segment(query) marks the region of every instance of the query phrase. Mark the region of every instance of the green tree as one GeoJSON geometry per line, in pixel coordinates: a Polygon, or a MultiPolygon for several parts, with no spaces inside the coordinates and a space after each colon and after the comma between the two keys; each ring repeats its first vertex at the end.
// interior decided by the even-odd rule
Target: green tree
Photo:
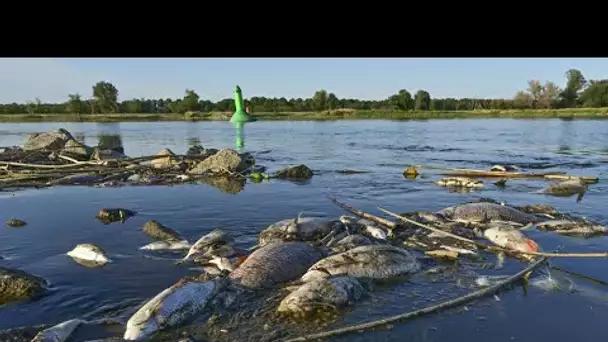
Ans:
{"type": "Polygon", "coordinates": [[[419,90],[415,95],[415,110],[421,110],[423,111],[430,110],[431,104],[431,97],[429,93],[427,91],[423,90],[419,90]]]}
{"type": "Polygon", "coordinates": [[[587,82],[581,71],[574,69],[569,69],[565,74],[567,81],[566,86],[564,90],[561,94],[562,99],[563,98],[565,106],[569,108],[576,107],[579,93],[583,89],[587,82]]]}
{"type": "Polygon", "coordinates": [[[69,94],[68,96],[68,100],[66,106],[66,112],[73,114],[79,114],[83,112],[83,102],[81,98],[81,95],[77,93],[73,94],[69,94]]]}
{"type": "Polygon", "coordinates": [[[330,93],[327,98],[327,108],[331,110],[336,109],[340,107],[340,101],[336,96],[334,93],[330,93]]]}
{"type": "Polygon", "coordinates": [[[561,92],[560,88],[556,84],[552,82],[546,82],[542,88],[539,96],[538,103],[538,108],[548,108],[548,109],[557,107],[559,100],[559,96],[561,92]]]}
{"type": "Polygon", "coordinates": [[[190,89],[186,89],[184,98],[183,99],[181,104],[184,111],[199,111],[200,107],[199,102],[200,97],[199,96],[196,92],[190,89]]]}
{"type": "Polygon", "coordinates": [[[405,89],[401,89],[398,93],[394,95],[389,98],[389,103],[397,108],[401,110],[409,110],[413,108],[413,102],[411,94],[406,90],[405,89]]]}
{"type": "Polygon", "coordinates": [[[583,106],[591,108],[608,107],[608,78],[603,80],[593,80],[589,81],[588,87],[581,93],[579,98],[583,106]]]}
{"type": "Polygon", "coordinates": [[[93,86],[93,97],[95,101],[95,104],[101,113],[116,113],[118,110],[118,91],[116,87],[111,83],[104,81],[100,81],[93,86]]]}
{"type": "Polygon", "coordinates": [[[531,80],[529,81],[528,82],[528,88],[527,90],[530,95],[532,99],[532,107],[536,109],[536,107],[541,95],[542,89],[543,88],[539,80],[531,80]]]}
{"type": "Polygon", "coordinates": [[[313,103],[314,107],[315,110],[322,111],[327,109],[328,96],[327,91],[322,89],[316,92],[315,93],[312,98],[313,103]]]}

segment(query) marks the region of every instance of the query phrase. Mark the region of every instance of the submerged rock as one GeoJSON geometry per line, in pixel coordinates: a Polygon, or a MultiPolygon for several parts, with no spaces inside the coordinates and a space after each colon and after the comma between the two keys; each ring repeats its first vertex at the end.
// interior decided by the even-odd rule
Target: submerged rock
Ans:
{"type": "Polygon", "coordinates": [[[60,129],[53,132],[39,133],[35,133],[30,135],[27,140],[24,144],[22,148],[25,151],[35,150],[39,149],[58,150],[62,149],[67,142],[74,139],[70,132],[64,129],[60,129]]]}
{"type": "Polygon", "coordinates": [[[127,209],[117,208],[103,208],[97,213],[96,218],[102,222],[102,223],[107,224],[115,222],[125,222],[129,218],[135,215],[135,212],[127,209]]]}
{"type": "Polygon", "coordinates": [[[274,173],[273,177],[276,178],[283,179],[306,180],[313,178],[313,173],[311,169],[307,166],[303,164],[293,166],[282,169],[274,173]]]}
{"type": "Polygon", "coordinates": [[[201,183],[206,184],[220,190],[221,191],[228,194],[236,194],[244,190],[246,183],[246,178],[241,178],[222,176],[206,176],[198,179],[201,183]]]}
{"type": "Polygon", "coordinates": [[[26,222],[19,219],[9,219],[6,224],[11,227],[22,227],[28,224],[26,222]]]}
{"type": "Polygon", "coordinates": [[[170,242],[176,242],[184,240],[176,231],[163,225],[155,220],[149,220],[143,225],[142,231],[149,236],[153,238],[161,241],[170,242]]]}
{"type": "Polygon", "coordinates": [[[44,279],[30,274],[22,270],[0,267],[0,306],[8,303],[38,296],[45,292],[47,283],[44,279]]]}
{"type": "Polygon", "coordinates": [[[193,168],[187,172],[191,174],[201,175],[207,173],[219,174],[224,173],[239,173],[246,170],[251,166],[255,164],[255,160],[249,153],[239,154],[236,150],[230,149],[223,149],[200,162],[193,168]]]}

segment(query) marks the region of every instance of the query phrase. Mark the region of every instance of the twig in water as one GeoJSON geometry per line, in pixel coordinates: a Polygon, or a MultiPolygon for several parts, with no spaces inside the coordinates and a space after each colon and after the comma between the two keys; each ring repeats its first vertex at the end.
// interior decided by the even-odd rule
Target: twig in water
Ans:
{"type": "Polygon", "coordinates": [[[316,333],[285,340],[282,342],[291,342],[306,341],[330,337],[355,332],[362,330],[369,329],[395,322],[416,318],[442,310],[462,305],[477,299],[493,294],[500,289],[526,277],[526,275],[536,270],[546,262],[547,258],[543,257],[538,260],[519,272],[491,286],[475,291],[463,296],[418,310],[393,316],[386,318],[365,323],[358,324],[319,333],[316,333]]]}
{"type": "Polygon", "coordinates": [[[578,273],[573,272],[556,266],[551,266],[551,269],[554,269],[559,271],[579,278],[584,279],[603,285],[608,286],[608,282],[604,281],[588,276],[578,273]]]}
{"type": "Polygon", "coordinates": [[[389,220],[370,214],[369,214],[340,202],[334,198],[328,197],[333,203],[350,212],[358,216],[372,221],[385,226],[390,229],[394,229],[397,225],[395,223],[389,220]]]}

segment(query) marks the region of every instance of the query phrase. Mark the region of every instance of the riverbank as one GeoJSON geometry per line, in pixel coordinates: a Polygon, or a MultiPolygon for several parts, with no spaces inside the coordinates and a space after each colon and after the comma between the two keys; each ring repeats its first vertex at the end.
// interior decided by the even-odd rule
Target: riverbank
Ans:
{"type": "MultiPolygon", "coordinates": [[[[464,111],[396,111],[374,110],[341,110],[318,112],[285,112],[253,113],[258,120],[271,121],[284,120],[299,121],[322,120],[347,120],[370,119],[409,120],[444,119],[491,118],[557,118],[580,119],[608,119],[608,108],[571,108],[567,109],[539,110],[486,110],[464,111]]],[[[210,113],[181,114],[173,113],[148,113],[82,114],[0,114],[0,122],[114,122],[179,121],[225,121],[230,119],[231,114],[226,112],[212,112],[210,113]]]]}

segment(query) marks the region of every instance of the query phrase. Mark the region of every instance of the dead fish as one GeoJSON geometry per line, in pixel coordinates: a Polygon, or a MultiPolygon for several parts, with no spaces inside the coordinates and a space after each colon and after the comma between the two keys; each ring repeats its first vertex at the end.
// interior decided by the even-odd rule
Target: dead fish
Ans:
{"type": "Polygon", "coordinates": [[[484,186],[483,181],[470,178],[466,177],[446,177],[442,178],[435,183],[438,185],[448,187],[455,187],[476,188],[483,188],[484,186]]]}
{"type": "Polygon", "coordinates": [[[251,253],[246,260],[228,276],[244,287],[253,288],[271,288],[279,284],[290,281],[295,280],[303,275],[309,267],[326,255],[326,252],[307,243],[294,241],[295,242],[282,242],[272,243],[264,246],[251,253]]]}
{"type": "Polygon", "coordinates": [[[149,236],[153,238],[161,241],[170,242],[176,242],[186,240],[178,233],[172,229],[163,225],[155,220],[149,220],[143,225],[142,231],[149,236]]]}
{"type": "Polygon", "coordinates": [[[580,178],[576,178],[553,184],[552,184],[545,188],[540,191],[540,193],[553,196],[568,197],[573,195],[578,194],[577,202],[581,200],[584,194],[588,189],[587,185],[584,180],[580,178]]]}
{"type": "Polygon", "coordinates": [[[53,326],[49,328],[43,330],[38,333],[30,342],[64,342],[68,340],[70,336],[82,323],[86,323],[85,321],[78,319],[72,319],[53,326]]]}
{"type": "Polygon", "coordinates": [[[514,165],[495,165],[490,168],[490,171],[499,172],[518,172],[522,170],[518,167],[514,165]]]}
{"type": "Polygon", "coordinates": [[[504,248],[524,252],[540,252],[540,247],[536,242],[526,236],[519,230],[512,227],[504,226],[496,226],[487,229],[483,232],[485,237],[494,244],[504,248]]]}
{"type": "Polygon", "coordinates": [[[134,341],[146,340],[159,331],[178,326],[195,315],[205,310],[210,302],[225,285],[225,279],[221,277],[206,281],[184,279],[161,292],[145,304],[134,314],[127,320],[126,329],[123,340],[134,341]]]}
{"type": "Polygon", "coordinates": [[[183,261],[191,260],[196,254],[201,255],[210,253],[210,250],[217,249],[222,246],[230,244],[234,242],[234,238],[224,231],[220,229],[214,229],[209,233],[205,235],[195,242],[190,248],[186,256],[184,257],[183,261]]]}
{"type": "Polygon", "coordinates": [[[291,240],[308,241],[325,236],[334,230],[338,231],[343,230],[343,226],[341,222],[336,220],[328,220],[323,218],[313,217],[301,217],[301,213],[295,218],[282,220],[271,225],[259,234],[260,244],[263,245],[269,241],[276,240],[281,240],[286,241],[291,240]]]}
{"type": "Polygon", "coordinates": [[[560,213],[553,207],[547,204],[531,204],[533,205],[528,205],[520,207],[514,207],[517,209],[524,212],[532,214],[543,214],[556,215],[560,213]]]}
{"type": "Polygon", "coordinates": [[[248,257],[244,256],[232,257],[233,258],[215,256],[206,261],[202,266],[205,271],[210,274],[216,275],[221,273],[226,272],[230,273],[244,261],[248,257]]]}
{"type": "Polygon", "coordinates": [[[346,215],[340,216],[340,220],[348,229],[349,233],[353,234],[359,232],[361,232],[374,238],[380,240],[387,241],[387,235],[384,229],[380,228],[375,222],[365,219],[358,219],[354,217],[346,215]]]}
{"type": "Polygon", "coordinates": [[[370,245],[374,243],[371,240],[364,236],[359,234],[352,234],[354,235],[349,235],[337,241],[334,246],[337,247],[347,247],[347,249],[350,249],[359,246],[370,245]]]}
{"type": "Polygon", "coordinates": [[[143,246],[138,249],[143,250],[148,250],[159,251],[166,250],[170,251],[181,250],[187,250],[191,248],[191,245],[185,240],[181,241],[173,242],[157,241],[143,246]]]}
{"type": "Polygon", "coordinates": [[[72,250],[66,253],[69,256],[73,258],[82,260],[89,261],[101,264],[106,264],[112,261],[106,256],[106,252],[99,247],[92,244],[86,243],[84,244],[79,244],[72,250]]]}
{"type": "Polygon", "coordinates": [[[510,221],[525,224],[532,223],[540,221],[540,219],[533,215],[525,213],[511,207],[494,203],[486,202],[477,202],[458,205],[454,207],[448,207],[439,211],[440,214],[452,220],[471,222],[481,222],[491,220],[497,220],[510,221]]]}
{"type": "Polygon", "coordinates": [[[608,227],[585,220],[581,221],[563,220],[550,220],[541,222],[536,224],[539,230],[546,231],[552,231],[561,235],[589,237],[599,235],[604,235],[608,233],[608,227]]]}
{"type": "Polygon", "coordinates": [[[325,258],[312,265],[302,277],[302,282],[307,282],[314,279],[327,277],[333,275],[348,275],[353,277],[357,277],[373,279],[387,279],[392,277],[414,273],[420,270],[421,266],[414,256],[407,250],[389,245],[368,245],[354,248],[345,252],[333,255],[325,258]]]}
{"type": "Polygon", "coordinates": [[[282,314],[289,314],[300,313],[302,314],[313,313],[317,311],[325,312],[340,308],[360,299],[366,291],[362,285],[357,279],[347,276],[335,276],[337,277],[322,278],[316,279],[302,285],[283,299],[279,305],[277,311],[282,314]]]}

